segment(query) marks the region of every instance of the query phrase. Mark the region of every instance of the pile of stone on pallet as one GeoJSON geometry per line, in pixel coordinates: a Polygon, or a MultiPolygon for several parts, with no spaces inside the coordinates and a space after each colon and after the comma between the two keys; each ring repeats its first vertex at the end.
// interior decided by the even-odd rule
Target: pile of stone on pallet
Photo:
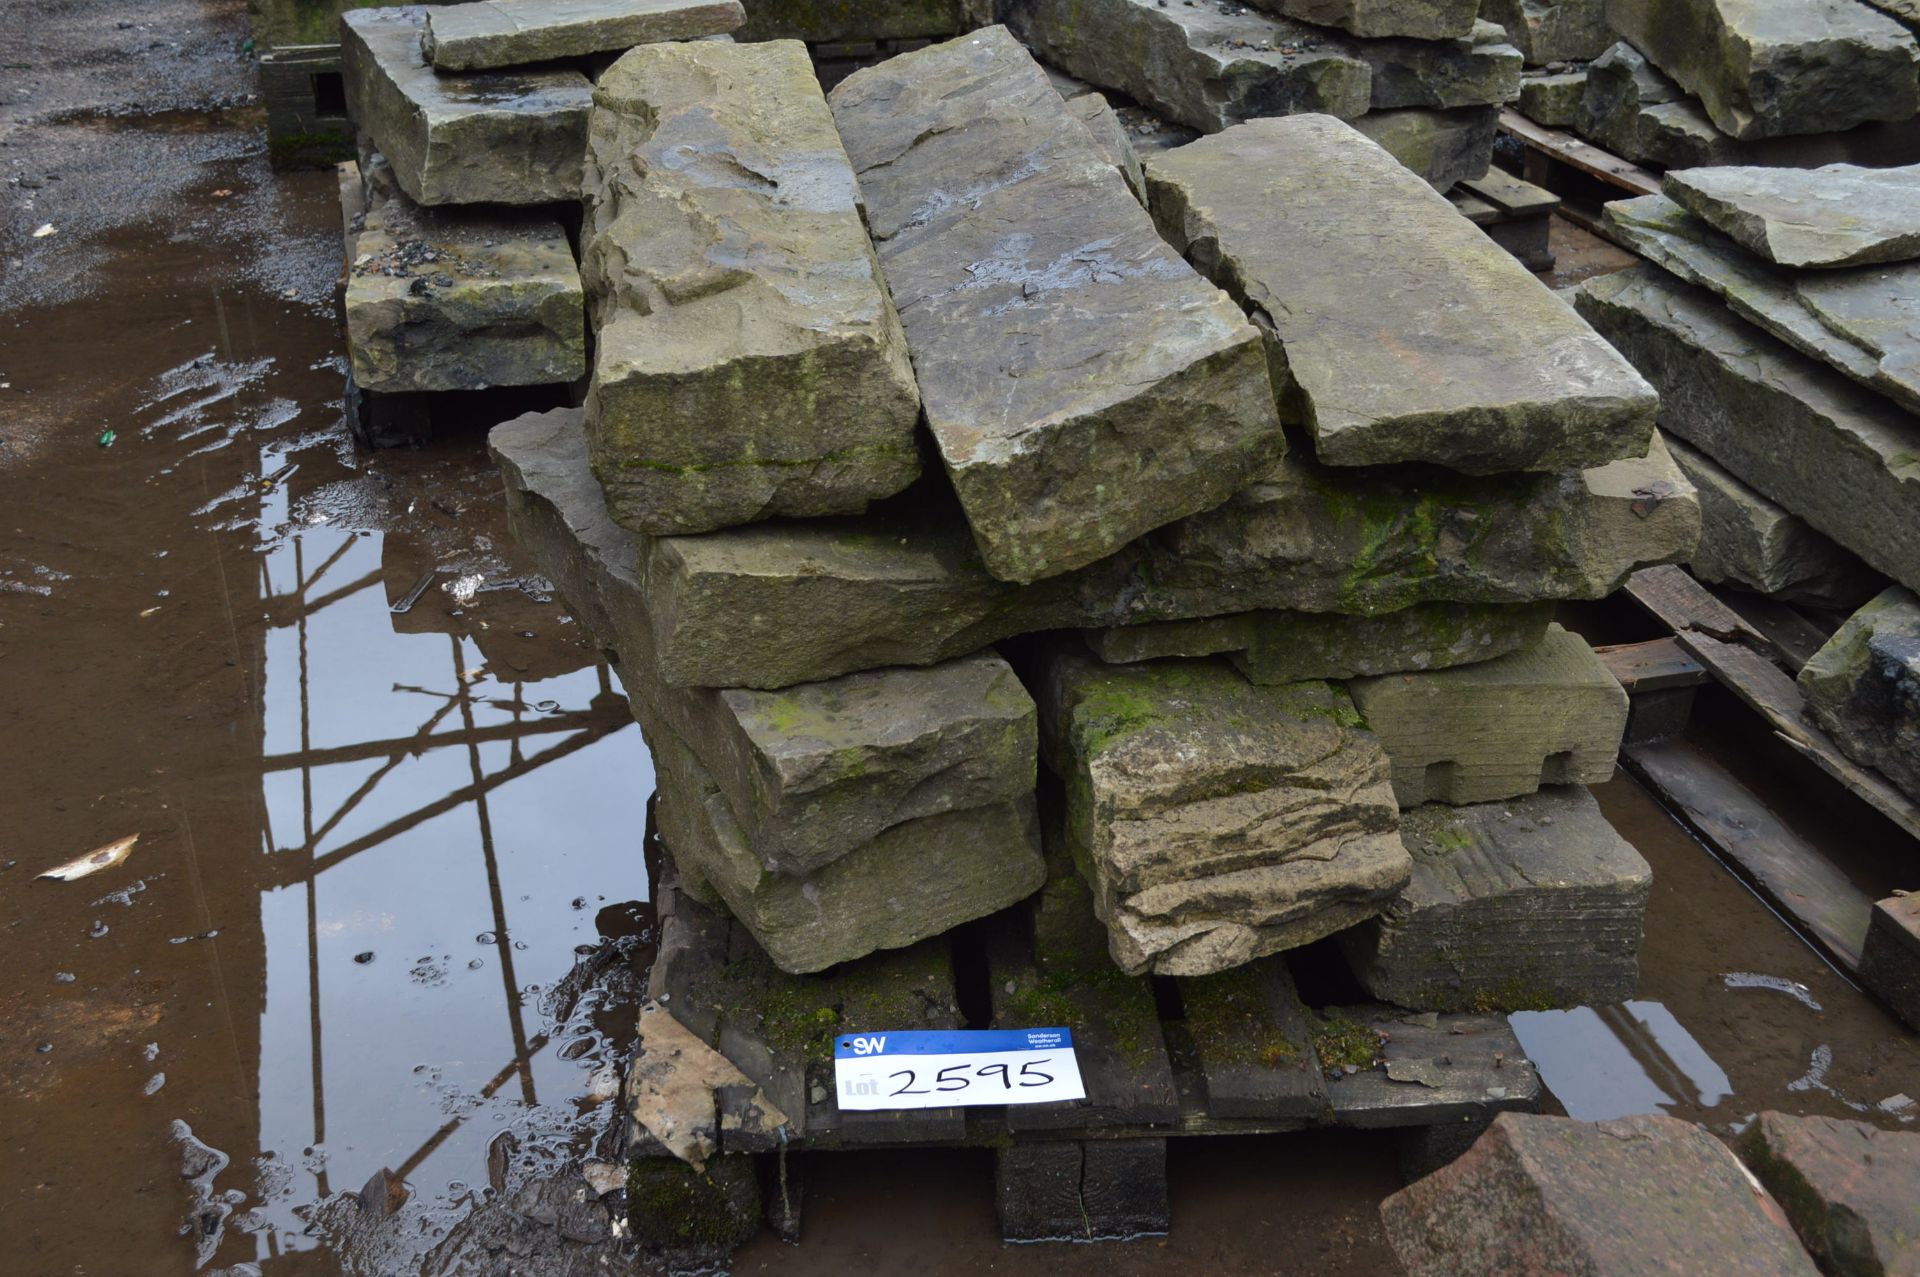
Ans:
{"type": "Polygon", "coordinates": [[[1538,123],[1572,131],[1627,161],[1661,169],[1724,165],[1811,166],[1839,162],[1886,167],[1920,161],[1919,11],[1907,0],[1617,0],[1501,0],[1514,14],[1508,34],[1534,27],[1545,38],[1515,38],[1546,64],[1526,74],[1516,108],[1538,123]]]}

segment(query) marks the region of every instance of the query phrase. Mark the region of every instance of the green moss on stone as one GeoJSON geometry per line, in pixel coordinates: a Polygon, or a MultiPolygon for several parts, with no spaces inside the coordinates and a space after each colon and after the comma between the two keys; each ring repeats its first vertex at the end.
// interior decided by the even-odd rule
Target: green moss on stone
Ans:
{"type": "Polygon", "coordinates": [[[1378,1032],[1338,1012],[1325,1012],[1317,1016],[1312,1039],[1316,1056],[1322,1068],[1330,1072],[1342,1070],[1350,1065],[1358,1069],[1371,1068],[1380,1060],[1382,1039],[1378,1032]]]}

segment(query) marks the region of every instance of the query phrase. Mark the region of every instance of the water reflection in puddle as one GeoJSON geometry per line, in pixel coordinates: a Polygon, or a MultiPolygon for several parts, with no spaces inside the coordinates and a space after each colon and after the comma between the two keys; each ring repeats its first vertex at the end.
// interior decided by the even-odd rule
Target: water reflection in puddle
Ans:
{"type": "Polygon", "coordinates": [[[1586,1120],[1604,1120],[1681,1108],[1712,1109],[1733,1094],[1730,1080],[1688,1030],[1659,1002],[1629,1001],[1618,1005],[1515,1013],[1509,1018],[1517,1037],[1545,1083],[1571,1117],[1586,1120]]]}

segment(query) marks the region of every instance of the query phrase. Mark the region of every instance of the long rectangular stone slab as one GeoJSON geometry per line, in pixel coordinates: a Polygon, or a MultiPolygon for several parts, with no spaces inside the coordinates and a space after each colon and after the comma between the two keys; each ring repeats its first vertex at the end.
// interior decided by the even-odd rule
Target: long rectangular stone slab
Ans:
{"type": "Polygon", "coordinates": [[[1405,1007],[1439,1011],[1508,1011],[1618,1002],[1635,995],[1644,915],[1654,875],[1644,859],[1607,822],[1591,794],[1580,786],[1553,786],[1514,800],[1460,807],[1427,805],[1405,814],[1400,833],[1413,862],[1412,879],[1382,916],[1342,934],[1339,941],[1358,979],[1373,997],[1405,1007]]]}
{"type": "Polygon", "coordinates": [[[1317,111],[1353,119],[1370,109],[1372,73],[1356,42],[1336,32],[1263,14],[1238,4],[1159,2],[1155,0],[1002,0],[1000,18],[1025,43],[1048,62],[1102,88],[1116,90],[1168,118],[1203,132],[1213,132],[1257,116],[1317,111]]]}
{"type": "Polygon", "coordinates": [[[1450,204],[1346,124],[1318,115],[1254,121],[1145,161],[1154,216],[1163,233],[1264,322],[1285,416],[1310,428],[1319,460],[1337,466],[1430,460],[1468,473],[1572,468],[1646,452],[1657,403],[1647,383],[1538,279],[1452,209],[1450,204]],[[1395,245],[1390,258],[1370,251],[1382,240],[1395,245]]]}
{"type": "Polygon", "coordinates": [[[1496,660],[1442,670],[1353,680],[1348,687],[1365,724],[1380,737],[1392,762],[1393,790],[1403,809],[1434,801],[1462,805],[1532,794],[1543,785],[1600,783],[1611,778],[1626,724],[1628,697],[1583,639],[1553,624],[1541,644],[1496,660]]]}
{"type": "Polygon", "coordinates": [[[1684,281],[1710,290],[1724,299],[1731,310],[1801,352],[1818,359],[1914,411],[1920,411],[1920,317],[1914,316],[1911,300],[1920,290],[1920,261],[1822,271],[1790,271],[1769,264],[1745,250],[1662,194],[1609,203],[1604,213],[1608,224],[1626,245],[1684,281]]]}
{"type": "Polygon", "coordinates": [[[529,415],[494,428],[489,444],[503,472],[513,533],[564,596],[595,645],[618,653],[621,674],[638,717],[684,742],[728,803],[747,849],[768,873],[809,874],[870,842],[895,825],[952,811],[1014,801],[1032,792],[1036,768],[1036,721],[1033,703],[1003,660],[987,652],[920,669],[878,669],[772,691],[671,687],[659,679],[651,621],[636,567],[636,538],[613,523],[585,463],[578,410],[529,415]]]}
{"type": "Polygon", "coordinates": [[[1647,267],[1586,281],[1575,294],[1578,308],[1663,394],[1662,428],[1693,444],[1750,486],[1784,506],[1876,569],[1913,588],[1920,588],[1920,422],[1883,399],[1733,317],[1719,301],[1647,267]]]}
{"type": "Polygon", "coordinates": [[[692,39],[730,33],[746,19],[740,0],[469,0],[462,4],[430,6],[421,49],[440,73],[482,70],[614,52],[653,42],[692,39]]]}
{"type": "Polygon", "coordinates": [[[1119,664],[1170,657],[1228,655],[1244,677],[1261,686],[1319,679],[1337,679],[1448,667],[1498,657],[1540,641],[1551,618],[1553,604],[1470,604],[1432,603],[1368,617],[1339,614],[1265,610],[1219,617],[1087,630],[1088,646],[1105,662],[1119,664]]]}
{"type": "Polygon", "coordinates": [[[1801,670],[1796,681],[1806,696],[1808,711],[1853,761],[1876,769],[1911,796],[1920,797],[1920,600],[1910,591],[1897,586],[1885,590],[1852,615],[1801,670]]]}
{"type": "Polygon", "coordinates": [[[1904,261],[1920,256],[1920,166],[1875,169],[1839,163],[1805,171],[1733,165],[1667,174],[1662,188],[1669,197],[1758,255],[1782,266],[1827,268],[1904,261]]]}
{"type": "Polygon", "coordinates": [[[592,87],[584,73],[568,68],[521,69],[439,75],[421,52],[427,9],[414,7],[349,11],[341,16],[342,75],[348,114],[386,157],[402,190],[420,204],[476,203],[535,204],[577,200],[582,193],[582,171],[592,87]]]}
{"type": "Polygon", "coordinates": [[[918,395],[903,333],[862,222],[860,191],[804,46],[791,40],[752,44],[702,41],[641,46],[623,55],[599,80],[589,134],[588,184],[593,193],[584,235],[584,272],[594,296],[598,344],[586,411],[593,462],[617,522],[651,534],[702,532],[769,517],[851,514],[909,485],[919,475],[918,395]]]}
{"type": "Polygon", "coordinates": [[[1213,973],[1341,931],[1376,912],[1406,880],[1409,864],[1400,842],[1387,762],[1375,737],[1361,729],[1346,694],[1325,682],[1258,688],[1218,661],[1167,661],[1109,667],[1068,651],[1049,661],[1041,695],[1047,764],[1064,780],[1067,797],[1064,837],[1092,890],[1094,909],[1109,930],[1109,951],[1123,972],[1189,976],[1213,973]]]}
{"type": "Polygon", "coordinates": [[[1843,131],[1863,122],[1905,120],[1920,110],[1920,44],[1899,23],[1860,4],[1785,4],[1759,0],[1606,0],[1609,25],[1700,101],[1721,132],[1741,139],[1843,131]]]}
{"type": "Polygon", "coordinates": [[[566,232],[555,218],[530,211],[424,207],[393,189],[364,212],[348,254],[343,308],[352,376],[360,389],[384,394],[575,382],[586,373],[585,298],[566,232]]]}
{"type": "Polygon", "coordinates": [[[1150,219],[1030,56],[1003,26],[991,28],[854,73],[832,91],[833,112],[860,180],[880,260],[905,326],[931,432],[990,573],[1004,580],[1033,581],[1091,563],[1157,526],[1216,505],[1253,480],[1284,448],[1257,335],[1235,306],[1160,241],[1150,219]]]}

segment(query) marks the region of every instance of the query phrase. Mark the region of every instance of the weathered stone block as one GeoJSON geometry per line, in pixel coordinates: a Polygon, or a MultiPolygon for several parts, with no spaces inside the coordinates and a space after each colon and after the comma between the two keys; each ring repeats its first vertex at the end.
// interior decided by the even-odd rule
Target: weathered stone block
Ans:
{"type": "Polygon", "coordinates": [[[360,390],[388,394],[572,382],[585,375],[585,304],[579,275],[565,231],[556,220],[533,213],[422,207],[396,190],[371,205],[350,242],[343,307],[351,371],[360,390]]]}
{"type": "Polygon", "coordinates": [[[1506,42],[1505,33],[1493,23],[1477,22],[1468,33],[1452,39],[1379,39],[1360,42],[1360,55],[1372,70],[1370,105],[1373,111],[1410,107],[1449,109],[1471,106],[1496,106],[1513,99],[1518,92],[1524,63],[1518,50],[1506,42]]]}
{"type": "Polygon", "coordinates": [[[489,69],[615,52],[651,42],[692,39],[727,33],[738,27],[746,16],[739,0],[484,0],[428,7],[421,51],[440,73],[489,69]]]}
{"type": "Polygon", "coordinates": [[[1436,41],[1465,35],[1472,29],[1478,14],[1478,0],[1255,0],[1255,6],[1321,26],[1336,27],[1360,37],[1386,37],[1401,36],[1436,41]]]}
{"type": "Polygon", "coordinates": [[[1494,142],[1498,132],[1498,108],[1489,106],[1449,110],[1406,109],[1374,112],[1354,122],[1353,127],[1438,191],[1445,193],[1461,181],[1484,177],[1490,169],[1494,142]]]}
{"type": "Polygon", "coordinates": [[[1066,782],[1065,837],[1092,890],[1095,913],[1108,925],[1110,952],[1123,971],[1205,975],[1329,935],[1373,914],[1406,879],[1408,862],[1395,830],[1396,812],[1379,743],[1361,728],[1345,694],[1324,683],[1257,689],[1218,661],[1186,661],[1108,667],[1065,652],[1050,661],[1043,694],[1043,738],[1049,764],[1066,782]]]}
{"type": "Polygon", "coordinates": [[[1797,681],[1807,700],[1808,710],[1848,756],[1864,766],[1875,768],[1909,794],[1920,798],[1920,598],[1897,585],[1886,590],[1853,614],[1801,670],[1797,681]]]}
{"type": "Polygon", "coordinates": [[[1920,893],[1889,897],[1877,902],[1872,912],[1857,974],[1861,983],[1882,999],[1911,1027],[1920,1029],[1920,893]]]}
{"type": "Polygon", "coordinates": [[[1836,163],[1812,170],[1743,166],[1697,169],[1668,174],[1662,188],[1669,198],[1767,260],[1786,266],[1827,268],[1903,261],[1920,256],[1920,167],[1868,168],[1836,163]]]}
{"type": "Polygon", "coordinates": [[[883,949],[902,948],[1008,906],[1034,892],[1045,879],[1032,797],[925,817],[890,826],[866,844],[803,877],[772,874],[752,852],[727,801],[691,751],[663,723],[643,721],[642,725],[655,759],[661,836],[668,849],[709,884],[777,966],[785,972],[813,972],[883,949]]]}
{"type": "Polygon", "coordinates": [[[1836,2],[1782,4],[1764,0],[1606,0],[1608,24],[1693,95],[1722,132],[1740,139],[1843,131],[1863,122],[1905,120],[1920,110],[1920,46],[1899,23],[1862,5],[1836,2]]]}
{"type": "Polygon", "coordinates": [[[803,45],[783,41],[761,44],[698,42],[648,45],[629,51],[599,79],[592,118],[588,180],[592,192],[583,267],[595,300],[598,343],[587,416],[593,461],[616,521],[649,533],[700,532],[780,515],[850,514],[907,486],[921,471],[915,431],[920,406],[903,334],[862,223],[859,190],[803,45]]]}
{"type": "Polygon", "coordinates": [[[1440,603],[1419,605],[1374,617],[1269,610],[1218,617],[1091,630],[1086,635],[1090,648],[1105,662],[1120,664],[1167,657],[1197,657],[1225,653],[1251,683],[1266,685],[1444,668],[1502,656],[1540,641],[1553,612],[1553,604],[1485,605],[1440,603]]]}
{"type": "Polygon", "coordinates": [[[1263,320],[1284,416],[1311,429],[1320,461],[1339,466],[1424,460],[1472,473],[1596,465],[1647,451],[1657,403],[1650,387],[1549,289],[1426,186],[1348,125],[1318,116],[1255,121],[1146,161],[1153,213],[1164,234],[1263,320]],[[1390,259],[1367,247],[1381,238],[1397,245],[1390,259]]]}
{"type": "Polygon", "coordinates": [[[1592,1124],[1559,1117],[1506,1113],[1496,1117],[1488,1133],[1450,1165],[1386,1199],[1380,1209],[1388,1239],[1410,1277],[1533,1277],[1545,1273],[1585,1274],[1589,1277],[1636,1277],[1640,1274],[1734,1272],[1760,1277],[1812,1277],[1816,1270],[1766,1197],[1756,1192],[1734,1156],[1702,1127],[1673,1117],[1648,1115],[1592,1124]]]}
{"type": "Polygon", "coordinates": [[[1758,493],[1692,447],[1675,438],[1669,441],[1669,449],[1696,489],[1702,508],[1702,533],[1699,547],[1688,565],[1696,577],[1707,582],[1729,582],[1780,599],[1838,608],[1857,608],[1883,578],[1792,513],[1758,493]]]}
{"type": "Polygon", "coordinates": [[[1627,718],[1627,694],[1582,639],[1552,624],[1540,645],[1491,661],[1444,670],[1355,680],[1349,688],[1365,724],[1378,734],[1392,763],[1393,790],[1403,808],[1428,802],[1475,803],[1529,794],[1543,785],[1598,783],[1610,779],[1627,718]]]}
{"type": "Polygon", "coordinates": [[[1562,72],[1533,72],[1524,76],[1518,91],[1516,106],[1520,113],[1540,124],[1556,128],[1572,128],[1580,118],[1587,85],[1588,71],[1584,69],[1562,72]]]}
{"type": "Polygon", "coordinates": [[[1739,1143],[1740,1154],[1783,1208],[1802,1242],[1831,1277],[1885,1277],[1890,1274],[1920,1273],[1920,1132],[1881,1130],[1865,1123],[1822,1116],[1763,1112],[1744,1130],[1739,1143]]]}
{"type": "Polygon", "coordinates": [[[1212,133],[1249,118],[1317,111],[1353,119],[1369,110],[1372,74],[1356,42],[1332,31],[1263,14],[1239,5],[1160,3],[1155,0],[1001,0],[1000,17],[1016,35],[1046,61],[1100,87],[1115,90],[1190,128],[1212,133]]]}
{"type": "Polygon", "coordinates": [[[1144,172],[1124,125],[1101,93],[1090,91],[1073,96],[1065,96],[1069,113],[1085,125],[1102,155],[1122,174],[1131,193],[1144,205],[1146,197],[1144,172]]]}
{"type": "Polygon", "coordinates": [[[1411,881],[1382,916],[1340,935],[1341,945],[1362,984],[1373,996],[1401,1006],[1430,1010],[1515,1011],[1619,1002],[1635,995],[1637,958],[1653,872],[1639,854],[1609,826],[1592,795],[1580,786],[1554,786],[1516,800],[1461,807],[1427,805],[1405,814],[1401,837],[1414,862],[1411,881]]]}
{"type": "Polygon", "coordinates": [[[1586,281],[1575,295],[1579,310],[1662,391],[1662,427],[1695,446],[1756,490],[1785,506],[1875,568],[1914,589],[1920,582],[1920,428],[1908,413],[1730,316],[1718,301],[1646,267],[1586,281]]]}
{"type": "Polygon", "coordinates": [[[1617,39],[1606,20],[1605,0],[1481,0],[1481,16],[1503,27],[1508,40],[1519,49],[1530,66],[1565,61],[1589,61],[1602,55],[1617,39]]]}
{"type": "Polygon", "coordinates": [[[420,204],[474,203],[537,204],[579,199],[592,84],[577,70],[546,68],[438,75],[420,50],[427,9],[416,7],[347,11],[341,18],[342,73],[348,113],[386,157],[402,190],[420,204]]]}

